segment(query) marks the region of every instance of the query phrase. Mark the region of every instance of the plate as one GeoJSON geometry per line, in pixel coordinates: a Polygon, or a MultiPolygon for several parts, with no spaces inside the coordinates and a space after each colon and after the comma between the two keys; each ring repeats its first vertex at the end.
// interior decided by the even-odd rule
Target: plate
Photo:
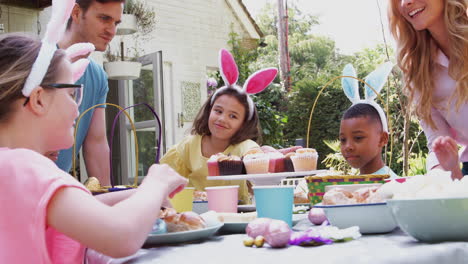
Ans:
{"type": "Polygon", "coordinates": [[[211,236],[217,232],[223,225],[223,223],[218,223],[215,225],[211,226],[204,229],[187,231],[162,234],[149,234],[145,242],[145,245],[173,244],[177,243],[190,242],[202,240],[207,238],[211,236]]]}
{"type": "Polygon", "coordinates": [[[301,177],[306,176],[315,175],[319,173],[325,172],[328,170],[314,170],[310,171],[290,172],[271,173],[259,174],[250,174],[234,175],[212,176],[207,176],[207,180],[247,180],[251,181],[255,185],[276,185],[280,184],[282,179],[289,177],[301,177]]]}
{"type": "Polygon", "coordinates": [[[300,221],[304,219],[307,219],[308,217],[308,211],[307,213],[299,214],[293,214],[292,218],[292,222],[294,226],[295,225],[300,221]]]}
{"type": "MultiPolygon", "coordinates": [[[[242,234],[246,233],[245,229],[246,229],[248,222],[240,223],[233,223],[225,222],[223,226],[220,230],[220,232],[225,233],[242,233],[242,234]]],[[[308,213],[304,213],[306,214],[293,214],[292,218],[292,222],[294,226],[295,225],[300,221],[307,218],[308,217],[308,213]]]]}
{"type": "Polygon", "coordinates": [[[225,233],[246,233],[246,231],[245,230],[248,223],[247,222],[243,223],[228,223],[226,222],[220,230],[220,232],[225,233]]]}

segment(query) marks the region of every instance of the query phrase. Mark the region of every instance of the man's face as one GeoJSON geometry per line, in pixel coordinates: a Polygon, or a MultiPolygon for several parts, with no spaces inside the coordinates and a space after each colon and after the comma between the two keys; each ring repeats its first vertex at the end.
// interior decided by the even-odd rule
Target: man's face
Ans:
{"type": "Polygon", "coordinates": [[[119,2],[100,3],[95,0],[84,13],[81,8],[77,7],[77,14],[73,21],[74,25],[74,28],[83,42],[90,42],[94,44],[97,51],[104,51],[109,43],[115,35],[117,25],[121,22],[121,18],[123,10],[123,3],[119,2]]]}

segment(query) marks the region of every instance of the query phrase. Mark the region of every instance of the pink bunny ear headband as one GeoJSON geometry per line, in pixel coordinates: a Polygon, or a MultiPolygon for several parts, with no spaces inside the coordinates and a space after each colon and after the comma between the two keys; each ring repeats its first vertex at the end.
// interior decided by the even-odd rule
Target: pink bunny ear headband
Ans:
{"type": "MultiPolygon", "coordinates": [[[[65,27],[70,16],[76,0],[53,0],[51,17],[46,30],[39,53],[33,65],[29,75],[22,90],[22,92],[25,97],[29,97],[34,88],[40,85],[49,67],[54,54],[57,49],[57,43],[61,38],[65,30],[65,27]]],[[[94,45],[90,43],[79,43],[69,47],[67,50],[67,57],[71,60],[74,58],[90,53],[95,49],[94,45]]],[[[73,82],[76,82],[84,72],[90,61],[86,59],[80,59],[72,64],[73,78],[73,82]]]]}
{"type": "Polygon", "coordinates": [[[218,93],[223,90],[228,89],[236,89],[240,93],[245,93],[247,96],[247,101],[249,106],[248,119],[249,120],[253,117],[254,109],[254,103],[248,94],[254,94],[258,93],[262,91],[269,86],[276,76],[278,71],[276,68],[268,68],[260,70],[256,72],[249,76],[242,88],[236,84],[238,79],[239,73],[238,68],[231,53],[225,49],[221,49],[219,55],[220,65],[220,69],[221,75],[226,85],[216,90],[211,99],[211,104],[213,104],[218,93]]]}

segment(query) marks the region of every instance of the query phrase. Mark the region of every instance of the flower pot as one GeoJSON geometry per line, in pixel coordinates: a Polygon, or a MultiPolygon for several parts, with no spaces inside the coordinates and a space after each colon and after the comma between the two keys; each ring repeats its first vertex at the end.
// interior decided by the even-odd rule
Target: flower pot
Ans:
{"type": "Polygon", "coordinates": [[[121,18],[121,22],[117,27],[116,35],[127,35],[135,33],[137,30],[137,21],[135,15],[129,14],[123,14],[121,18]]]}
{"type": "Polygon", "coordinates": [[[125,61],[116,61],[114,62],[108,62],[104,63],[104,68],[107,74],[109,79],[116,80],[132,80],[136,79],[140,77],[141,66],[141,62],[125,61]]]}

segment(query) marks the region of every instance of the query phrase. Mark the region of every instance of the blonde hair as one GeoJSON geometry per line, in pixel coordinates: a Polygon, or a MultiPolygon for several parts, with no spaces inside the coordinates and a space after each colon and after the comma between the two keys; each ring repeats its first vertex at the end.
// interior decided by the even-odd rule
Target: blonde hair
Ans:
{"type": "MultiPolygon", "coordinates": [[[[434,56],[438,46],[428,30],[416,31],[412,26],[399,12],[399,1],[395,0],[391,0],[389,10],[390,29],[397,42],[397,59],[398,65],[404,73],[404,87],[405,93],[408,97],[418,117],[429,124],[433,128],[437,128],[431,116],[431,109],[435,104],[433,97],[434,85],[433,77],[434,73],[435,60],[434,56]]],[[[458,110],[463,103],[468,102],[468,62],[464,62],[468,59],[468,28],[467,5],[466,0],[446,0],[444,10],[444,20],[449,37],[450,49],[449,58],[450,56],[449,74],[456,82],[455,92],[448,101],[451,102],[456,99],[456,109],[458,110]]]]}
{"type": "MultiPolygon", "coordinates": [[[[32,66],[38,55],[41,45],[41,41],[23,34],[13,33],[11,34],[4,34],[0,36],[0,122],[5,122],[13,111],[13,102],[22,98],[26,99],[21,92],[30,73],[32,66]]],[[[43,81],[44,84],[49,84],[54,82],[58,77],[60,64],[65,58],[65,52],[62,50],[57,50],[54,55],[43,81]]]]}

